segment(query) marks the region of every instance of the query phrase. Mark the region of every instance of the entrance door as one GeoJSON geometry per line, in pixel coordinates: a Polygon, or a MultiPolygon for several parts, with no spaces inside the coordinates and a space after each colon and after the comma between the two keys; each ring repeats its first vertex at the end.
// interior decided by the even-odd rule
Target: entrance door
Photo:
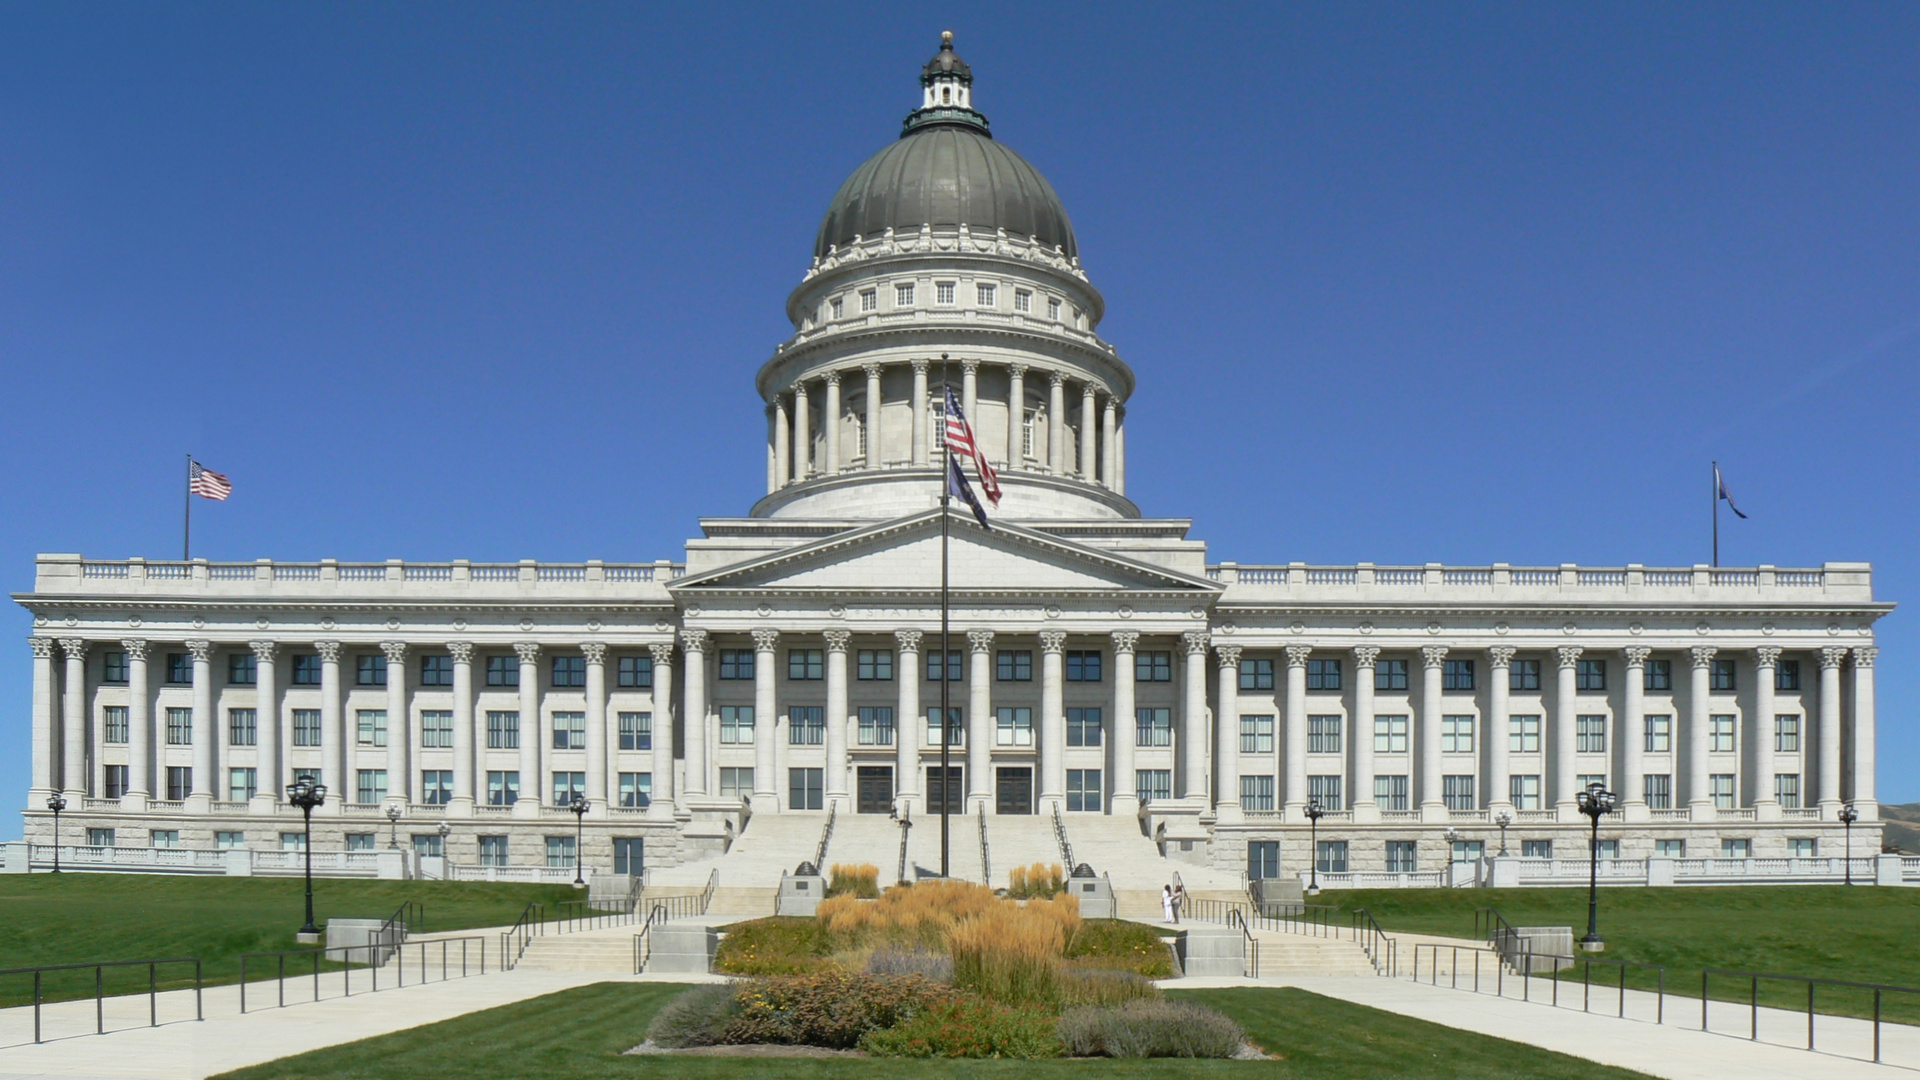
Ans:
{"type": "Polygon", "coordinates": [[[857,812],[878,814],[887,813],[892,809],[893,789],[893,769],[889,766],[859,766],[857,770],[857,812]]]}
{"type": "Polygon", "coordinates": [[[940,767],[930,765],[926,770],[926,790],[928,794],[928,813],[939,814],[943,808],[950,806],[950,813],[957,814],[964,813],[965,807],[962,766],[948,766],[947,783],[943,786],[939,779],[940,767]]]}
{"type": "Polygon", "coordinates": [[[614,864],[614,873],[638,876],[644,874],[644,838],[636,837],[614,837],[613,842],[614,864]]]}
{"type": "Polygon", "coordinates": [[[996,813],[1003,815],[1029,815],[1033,813],[1032,769],[1028,767],[997,767],[996,772],[996,813]]]}

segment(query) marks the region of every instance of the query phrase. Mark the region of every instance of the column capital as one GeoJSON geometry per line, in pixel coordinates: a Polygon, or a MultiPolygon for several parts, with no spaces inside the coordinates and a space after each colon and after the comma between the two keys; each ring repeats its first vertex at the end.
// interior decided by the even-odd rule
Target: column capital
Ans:
{"type": "Polygon", "coordinates": [[[210,662],[212,653],[212,646],[209,640],[188,640],[183,643],[188,650],[193,661],[197,663],[204,662],[210,662]]]}
{"type": "Polygon", "coordinates": [[[696,629],[683,629],[680,634],[680,639],[682,650],[687,653],[702,653],[707,650],[709,642],[708,631],[696,629]]]}
{"type": "Polygon", "coordinates": [[[1029,365],[1021,363],[1014,363],[1007,366],[1011,376],[1015,378],[1024,378],[1030,369],[1029,365]]]}
{"type": "Polygon", "coordinates": [[[918,652],[921,646],[923,631],[910,629],[904,629],[893,632],[900,652],[918,652]]]}
{"type": "Polygon", "coordinates": [[[1839,669],[1850,651],[1846,646],[1829,646],[1821,649],[1821,666],[1823,670],[1839,669]]]}
{"type": "Polygon", "coordinates": [[[474,646],[472,642],[462,641],[456,641],[446,644],[452,659],[457,663],[470,663],[473,656],[474,646]]]}
{"type": "Polygon", "coordinates": [[[1653,650],[1649,647],[1635,646],[1623,650],[1627,666],[1631,668],[1644,667],[1653,650]]]}
{"type": "Polygon", "coordinates": [[[1878,654],[1878,646],[1860,646],[1853,649],[1852,653],[1855,669],[1872,669],[1878,654]]]}
{"type": "Polygon", "coordinates": [[[1288,645],[1285,650],[1288,666],[1292,668],[1304,668],[1307,664],[1310,655],[1313,650],[1313,646],[1304,644],[1288,645]]]}
{"type": "Polygon", "coordinates": [[[1561,670],[1568,670],[1575,668],[1584,651],[1584,647],[1578,646],[1562,646],[1557,648],[1558,665],[1561,670]]]}
{"type": "Polygon", "coordinates": [[[1691,648],[1692,668],[1697,669],[1704,669],[1708,668],[1718,651],[1718,647],[1710,646],[1696,646],[1691,648]]]}
{"type": "Polygon", "coordinates": [[[37,659],[49,659],[53,657],[56,644],[55,639],[48,637],[37,637],[29,637],[29,642],[33,657],[37,659]]]}
{"type": "Polygon", "coordinates": [[[923,377],[927,375],[930,365],[930,361],[926,359],[915,359],[910,361],[910,366],[913,373],[917,376],[923,377]]]}
{"type": "Polygon", "coordinates": [[[1219,645],[1215,647],[1219,665],[1223,669],[1237,668],[1243,647],[1236,645],[1219,645]]]}
{"type": "Polygon", "coordinates": [[[514,643],[513,648],[522,664],[536,663],[542,647],[537,643],[529,642],[514,643]]]}
{"type": "Polygon", "coordinates": [[[278,643],[271,641],[252,641],[247,644],[259,661],[270,662],[274,660],[278,649],[278,643]]]}
{"type": "Polygon", "coordinates": [[[1490,668],[1495,670],[1509,668],[1518,650],[1511,646],[1494,646],[1487,649],[1490,668]]]}
{"type": "Polygon", "coordinates": [[[1139,632],[1125,631],[1115,631],[1111,633],[1111,637],[1116,655],[1134,653],[1137,647],[1139,636],[1139,632]]]}
{"type": "Polygon", "coordinates": [[[60,640],[62,652],[69,661],[76,660],[84,661],[89,645],[86,640],[78,638],[69,638],[60,640]]]}
{"type": "Polygon", "coordinates": [[[1381,649],[1376,646],[1355,646],[1352,650],[1354,655],[1356,666],[1360,668],[1374,668],[1381,649]]]}
{"type": "Polygon", "coordinates": [[[668,642],[655,642],[648,645],[655,666],[670,666],[675,645],[670,641],[668,642]]]}
{"type": "Polygon", "coordinates": [[[1442,666],[1449,652],[1449,647],[1442,645],[1428,645],[1421,648],[1423,664],[1426,669],[1438,669],[1442,666]]]}
{"type": "Polygon", "coordinates": [[[754,643],[756,652],[773,652],[777,647],[780,636],[780,631],[776,629],[758,629],[751,632],[751,636],[754,643]]]}
{"type": "Polygon", "coordinates": [[[868,362],[861,365],[863,371],[869,379],[879,378],[882,375],[883,365],[876,362],[868,362]]]}
{"type": "Polygon", "coordinates": [[[963,375],[977,375],[980,364],[978,360],[973,359],[961,360],[961,364],[963,371],[963,375]]]}
{"type": "Polygon", "coordinates": [[[342,647],[340,641],[319,641],[314,643],[315,650],[324,662],[337,663],[340,659],[342,652],[342,647]]]}
{"type": "Polygon", "coordinates": [[[580,647],[588,665],[604,665],[606,650],[605,642],[584,642],[580,647]]]}
{"type": "Polygon", "coordinates": [[[828,370],[817,376],[824,389],[838,389],[841,377],[841,372],[834,370],[828,370]]]}
{"type": "Polygon", "coordinates": [[[1185,652],[1190,656],[1204,656],[1210,645],[1211,637],[1209,631],[1189,631],[1182,634],[1182,640],[1185,652]]]}
{"type": "Polygon", "coordinates": [[[971,652],[975,654],[985,654],[991,647],[995,635],[993,630],[977,629],[966,632],[971,652]]]}
{"type": "Polygon", "coordinates": [[[399,664],[404,664],[407,656],[408,644],[404,642],[394,641],[380,642],[380,647],[384,653],[390,665],[399,664]]]}
{"type": "Polygon", "coordinates": [[[822,633],[829,653],[845,653],[849,646],[852,634],[847,630],[827,630],[822,633]]]}
{"type": "Polygon", "coordinates": [[[1039,634],[1040,642],[1045,653],[1056,654],[1062,652],[1068,635],[1062,631],[1044,631],[1039,634]]]}
{"type": "Polygon", "coordinates": [[[1050,387],[1063,388],[1068,379],[1067,375],[1064,371],[1055,370],[1048,373],[1050,387]]]}
{"type": "Polygon", "coordinates": [[[1754,653],[1756,663],[1759,667],[1768,668],[1776,667],[1780,656],[1784,650],[1780,647],[1770,646],[1764,646],[1755,648],[1754,653]]]}

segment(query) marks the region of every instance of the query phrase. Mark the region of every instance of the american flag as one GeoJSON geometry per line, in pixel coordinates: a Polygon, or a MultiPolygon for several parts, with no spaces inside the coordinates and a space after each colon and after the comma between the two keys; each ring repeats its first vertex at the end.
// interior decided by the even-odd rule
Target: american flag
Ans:
{"type": "Polygon", "coordinates": [[[196,461],[191,463],[190,478],[190,492],[212,500],[226,500],[232,492],[232,484],[226,476],[205,468],[196,461]]]}
{"type": "Polygon", "coordinates": [[[1001,490],[997,481],[997,474],[979,448],[970,425],[961,408],[952,387],[946,387],[946,418],[945,441],[951,452],[957,457],[971,458],[975,465],[983,493],[996,508],[1000,500],[1001,490]]]}

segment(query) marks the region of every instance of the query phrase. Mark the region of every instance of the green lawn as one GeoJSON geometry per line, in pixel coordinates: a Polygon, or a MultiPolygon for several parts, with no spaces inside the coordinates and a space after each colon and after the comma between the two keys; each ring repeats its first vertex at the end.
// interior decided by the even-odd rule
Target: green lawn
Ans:
{"type": "Polygon", "coordinates": [[[430,1026],[303,1054],[222,1075],[221,1080],[462,1080],[477,1076],[501,1076],[524,1080],[670,1077],[691,1080],[741,1080],[822,1077],[930,1078],[992,1075],[1042,1079],[1088,1075],[1175,1078],[1195,1077],[1328,1078],[1343,1080],[1548,1080],[1630,1080],[1643,1075],[1290,989],[1187,991],[1173,995],[1209,1004],[1233,1016],[1276,1061],[917,1061],[897,1059],[759,1059],[620,1055],[642,1039],[651,1014],[685,987],[663,984],[596,984],[466,1016],[430,1026]]]}
{"type": "MultiPolygon", "coordinates": [[[[0,969],[85,962],[198,956],[208,983],[233,982],[241,953],[298,948],[293,936],[304,920],[304,882],[297,878],[243,878],[92,873],[0,875],[0,969]]],[[[579,898],[569,886],[512,884],[320,879],[315,881],[315,918],[322,926],[327,918],[387,918],[406,899],[423,904],[426,931],[512,924],[530,899],[545,899],[551,915],[558,900],[579,898]]],[[[50,998],[92,994],[93,973],[48,974],[42,991],[50,998]]],[[[145,991],[147,970],[109,970],[107,993],[145,991]]],[[[0,1006],[29,999],[31,980],[21,976],[0,976],[0,1006]]],[[[159,970],[162,987],[191,981],[190,967],[159,970]]],[[[489,942],[489,962],[499,946],[489,942]]]]}

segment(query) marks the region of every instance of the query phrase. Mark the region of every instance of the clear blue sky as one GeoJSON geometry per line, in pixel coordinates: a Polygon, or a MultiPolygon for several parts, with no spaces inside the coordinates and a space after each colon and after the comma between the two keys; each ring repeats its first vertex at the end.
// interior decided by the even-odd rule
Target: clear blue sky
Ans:
{"type": "MultiPolygon", "coordinates": [[[[196,506],[196,554],[214,558],[676,558],[699,516],[743,513],[764,485],[764,419],[750,376],[786,333],[781,303],[805,269],[818,217],[841,178],[895,135],[941,28],[952,25],[996,133],[1049,176],[1074,217],[1085,265],[1110,304],[1104,331],[1140,375],[1129,418],[1130,492],[1150,515],[1190,516],[1217,560],[1686,565],[1708,558],[1708,460],[1719,458],[1749,520],[1722,522],[1725,563],[1872,560],[1881,598],[1919,604],[1920,8],[1910,4],[1251,5],[1241,8],[967,4],[963,16],[863,5],[92,4],[64,2],[0,6],[0,453],[0,581],[28,590],[35,551],[178,557],[182,453],[190,449],[236,482],[232,501],[196,506]]],[[[1920,799],[1920,638],[1906,609],[1881,623],[1881,793],[1890,801],[1920,799]]],[[[0,677],[0,836],[17,836],[28,773],[29,619],[9,604],[0,677]]]]}

